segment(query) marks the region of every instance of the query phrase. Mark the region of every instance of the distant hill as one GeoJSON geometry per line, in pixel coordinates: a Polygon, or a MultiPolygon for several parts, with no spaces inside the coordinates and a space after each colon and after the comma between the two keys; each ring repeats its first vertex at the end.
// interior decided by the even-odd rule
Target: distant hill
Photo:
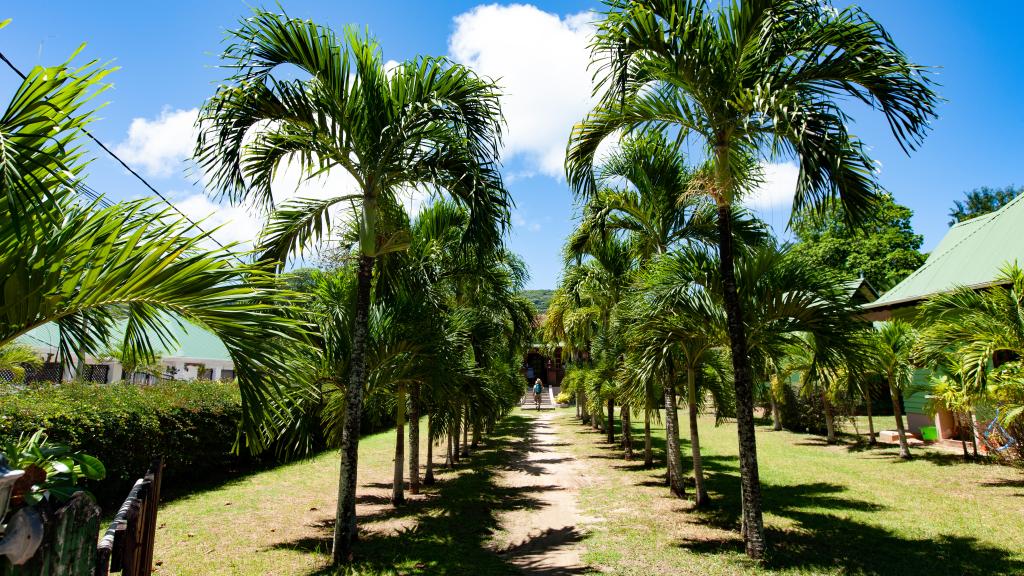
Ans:
{"type": "Polygon", "coordinates": [[[539,314],[544,314],[547,310],[555,290],[545,289],[540,290],[526,290],[521,293],[532,302],[536,308],[539,314]]]}

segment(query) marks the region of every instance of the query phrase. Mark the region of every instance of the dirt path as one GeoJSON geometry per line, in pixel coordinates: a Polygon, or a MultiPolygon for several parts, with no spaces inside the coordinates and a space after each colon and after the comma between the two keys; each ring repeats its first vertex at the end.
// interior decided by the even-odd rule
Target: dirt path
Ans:
{"type": "Polygon", "coordinates": [[[530,489],[532,498],[537,499],[535,505],[505,513],[500,517],[500,524],[506,535],[498,542],[500,554],[528,575],[562,575],[583,574],[587,571],[581,560],[582,518],[578,510],[577,501],[579,489],[587,483],[583,465],[566,451],[559,449],[566,445],[555,433],[554,412],[544,412],[533,421],[529,438],[530,446],[524,457],[511,465],[501,474],[499,482],[505,486],[530,489]]]}

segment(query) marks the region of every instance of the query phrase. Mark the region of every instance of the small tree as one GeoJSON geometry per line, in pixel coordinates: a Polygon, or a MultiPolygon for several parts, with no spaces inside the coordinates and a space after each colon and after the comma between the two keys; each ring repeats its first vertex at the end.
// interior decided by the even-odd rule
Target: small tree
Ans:
{"type": "Polygon", "coordinates": [[[885,377],[890,389],[900,446],[900,458],[911,459],[901,406],[901,393],[910,390],[913,383],[914,369],[912,361],[912,353],[918,335],[909,323],[898,319],[877,324],[874,336],[874,369],[885,377]]]}

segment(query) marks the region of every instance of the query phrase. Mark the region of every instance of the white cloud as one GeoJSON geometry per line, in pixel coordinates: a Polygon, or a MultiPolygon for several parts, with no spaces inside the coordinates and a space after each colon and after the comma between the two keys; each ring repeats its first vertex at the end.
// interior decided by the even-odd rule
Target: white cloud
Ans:
{"type": "Polygon", "coordinates": [[[257,210],[250,206],[245,205],[233,206],[215,203],[203,193],[195,193],[185,197],[181,200],[175,202],[176,207],[198,224],[202,229],[212,233],[213,237],[223,244],[239,242],[245,250],[250,247],[258,236],[263,224],[263,219],[257,210]]]}
{"type": "Polygon", "coordinates": [[[783,163],[762,163],[763,175],[763,182],[743,199],[743,203],[750,208],[762,210],[789,207],[793,198],[799,173],[799,168],[795,163],[787,162],[783,163]]]}
{"type": "Polygon", "coordinates": [[[154,177],[167,177],[182,168],[182,162],[191,155],[196,140],[194,127],[199,111],[195,108],[186,110],[165,108],[156,119],[134,118],[129,126],[127,139],[116,146],[114,150],[130,166],[141,166],[146,175],[154,177]]]}
{"type": "Polygon", "coordinates": [[[587,69],[591,57],[588,46],[592,31],[592,14],[586,12],[563,17],[543,11],[531,5],[514,4],[507,6],[491,5],[479,6],[455,18],[455,29],[449,40],[449,52],[456,61],[472,67],[479,73],[496,79],[503,88],[502,106],[508,125],[505,153],[509,156],[523,156],[533,169],[556,178],[562,177],[565,147],[572,125],[583,118],[593,105],[591,73],[587,69]]]}

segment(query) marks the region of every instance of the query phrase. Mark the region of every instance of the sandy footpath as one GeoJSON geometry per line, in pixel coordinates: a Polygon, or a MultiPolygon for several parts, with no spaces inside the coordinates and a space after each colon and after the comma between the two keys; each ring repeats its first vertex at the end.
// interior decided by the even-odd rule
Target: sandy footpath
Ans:
{"type": "Polygon", "coordinates": [[[578,510],[577,501],[579,489],[587,483],[582,464],[562,448],[566,446],[558,439],[553,422],[555,412],[544,412],[534,420],[528,439],[530,447],[523,458],[507,467],[501,474],[499,482],[505,486],[529,489],[531,497],[537,501],[536,505],[502,514],[500,524],[507,536],[498,544],[500,553],[525,574],[540,575],[582,574],[587,571],[581,561],[582,518],[578,510]]]}

